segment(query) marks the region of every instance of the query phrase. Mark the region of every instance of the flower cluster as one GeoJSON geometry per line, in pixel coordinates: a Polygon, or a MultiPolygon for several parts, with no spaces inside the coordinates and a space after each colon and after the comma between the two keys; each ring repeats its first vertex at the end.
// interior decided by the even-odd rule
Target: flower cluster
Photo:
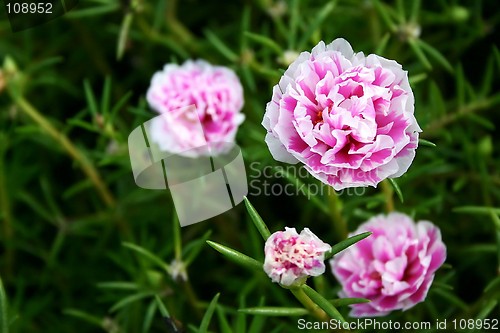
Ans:
{"type": "MultiPolygon", "coordinates": [[[[408,81],[407,72],[396,62],[372,54],[354,53],[348,42],[337,38],[329,46],[321,42],[310,52],[303,52],[291,64],[273,90],[272,100],[267,105],[263,123],[268,132],[265,140],[274,158],[283,162],[293,163],[302,162],[310,174],[337,190],[360,186],[375,186],[385,178],[401,176],[408,169],[414,158],[420,129],[414,116],[414,97],[408,81]]],[[[333,273],[342,286],[341,297],[367,298],[372,302],[352,305],[351,316],[382,316],[399,309],[405,310],[424,300],[437,270],[445,262],[446,252],[438,227],[426,221],[415,222],[409,217],[399,212],[374,217],[360,226],[353,234],[369,231],[373,234],[337,255],[330,261],[333,273]]],[[[243,91],[239,80],[232,70],[199,60],[185,62],[182,66],[170,64],[154,75],[147,96],[148,104],[163,116],[155,118],[150,129],[151,140],[159,145],[160,149],[174,153],[197,156],[196,148],[206,146],[217,149],[217,144],[233,143],[236,132],[244,117],[240,112],[243,105],[243,91]]],[[[298,234],[295,228],[287,228],[283,231],[275,232],[266,240],[264,270],[272,280],[286,287],[300,286],[310,276],[318,276],[325,272],[325,254],[332,248],[306,228],[298,234]]],[[[182,276],[180,266],[172,271],[175,276],[182,276]]]]}
{"type": "Polygon", "coordinates": [[[371,236],[357,243],[332,259],[331,264],[333,273],[342,285],[341,297],[358,297],[370,299],[370,303],[354,304],[351,315],[356,317],[373,316],[383,316],[394,310],[400,309],[405,310],[424,300],[434,277],[436,270],[444,263],[446,256],[446,247],[442,241],[439,229],[431,223],[426,221],[415,222],[409,217],[400,213],[392,213],[386,216],[382,215],[374,217],[360,226],[353,234],[369,231],[373,232],[371,236]]]}
{"type": "Polygon", "coordinates": [[[290,163],[302,162],[307,170],[315,177],[338,190],[348,187],[375,186],[383,179],[401,176],[409,167],[414,157],[418,142],[419,127],[414,116],[414,97],[408,81],[407,73],[397,62],[372,54],[365,56],[362,52],[354,53],[349,43],[343,39],[336,39],[329,46],[321,42],[310,52],[303,52],[288,68],[279,82],[273,89],[272,100],[268,103],[262,125],[267,129],[266,142],[274,158],[279,161],[290,163]]]}
{"type": "Polygon", "coordinates": [[[243,106],[243,91],[240,81],[234,72],[226,67],[212,65],[202,60],[193,61],[189,60],[180,66],[175,64],[167,64],[162,71],[155,73],[147,93],[147,101],[152,108],[164,116],[154,119],[150,130],[153,142],[157,143],[161,150],[182,154],[187,152],[196,153],[193,149],[209,144],[213,149],[219,142],[221,147],[228,147],[223,143],[233,143],[238,127],[244,121],[244,116],[240,112],[243,106]]]}
{"type": "Polygon", "coordinates": [[[323,242],[307,228],[304,228],[299,235],[295,228],[285,228],[285,231],[274,232],[267,240],[265,244],[265,255],[264,270],[272,280],[286,286],[290,286],[296,283],[299,283],[309,276],[317,276],[325,273],[324,254],[331,249],[330,245],[323,242]]]}

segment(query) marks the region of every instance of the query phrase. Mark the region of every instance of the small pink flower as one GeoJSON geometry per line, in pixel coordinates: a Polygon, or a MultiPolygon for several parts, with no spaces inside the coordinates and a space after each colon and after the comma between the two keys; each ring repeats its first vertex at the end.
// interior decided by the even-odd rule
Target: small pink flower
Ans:
{"type": "Polygon", "coordinates": [[[446,258],[446,248],[441,239],[440,230],[434,225],[427,221],[414,222],[410,217],[400,213],[392,213],[386,216],[382,215],[374,217],[360,226],[353,234],[371,231],[372,235],[337,255],[330,261],[333,273],[344,289],[339,293],[340,297],[357,297],[371,299],[370,303],[352,305],[351,316],[357,317],[376,316],[384,316],[394,310],[406,310],[424,300],[434,278],[434,273],[444,262],[446,258]]]}
{"type": "Polygon", "coordinates": [[[407,73],[397,62],[372,54],[365,56],[362,52],[354,53],[349,43],[343,39],[337,39],[327,46],[322,41],[310,52],[303,52],[288,68],[273,90],[272,100],[268,103],[262,124],[267,130],[266,142],[274,158],[279,161],[290,163],[301,162],[312,175],[337,190],[349,187],[376,186],[382,179],[398,177],[407,171],[415,155],[420,129],[414,116],[414,97],[408,81],[407,73]]]}
{"type": "Polygon", "coordinates": [[[152,108],[165,116],[154,119],[151,128],[151,140],[159,145],[160,149],[174,153],[181,153],[192,150],[185,155],[196,155],[197,151],[192,149],[209,144],[213,148],[218,143],[233,143],[238,127],[244,120],[244,115],[240,113],[244,102],[242,86],[237,76],[231,69],[220,66],[214,66],[202,60],[193,61],[189,60],[181,65],[167,64],[162,71],[155,73],[147,93],[147,101],[152,108]]]}
{"type": "Polygon", "coordinates": [[[309,276],[318,276],[325,272],[324,256],[325,252],[331,250],[330,246],[322,241],[307,228],[304,228],[300,235],[297,233],[295,228],[290,228],[286,227],[284,231],[275,232],[268,238],[265,244],[265,255],[264,270],[272,280],[286,286],[290,286],[309,276]]]}

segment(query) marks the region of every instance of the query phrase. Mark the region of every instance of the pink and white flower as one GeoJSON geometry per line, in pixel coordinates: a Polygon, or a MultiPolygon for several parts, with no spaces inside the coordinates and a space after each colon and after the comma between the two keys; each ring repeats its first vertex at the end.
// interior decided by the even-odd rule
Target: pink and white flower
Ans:
{"type": "Polygon", "coordinates": [[[347,41],[339,38],[327,45],[322,41],[310,52],[303,52],[288,68],[273,90],[272,100],[268,103],[262,124],[267,129],[266,142],[274,158],[279,161],[290,163],[301,162],[312,175],[337,190],[349,187],[374,186],[387,177],[398,177],[405,173],[413,160],[418,143],[418,134],[421,130],[414,116],[414,97],[408,81],[407,73],[397,62],[372,54],[366,56],[361,52],[355,54],[347,41]]]}
{"type": "Polygon", "coordinates": [[[154,119],[150,130],[153,142],[157,143],[161,150],[188,155],[196,155],[201,151],[194,149],[208,144],[212,148],[220,146],[227,147],[227,143],[233,143],[238,127],[244,121],[244,115],[240,113],[244,102],[242,85],[236,75],[230,68],[212,65],[202,60],[193,61],[189,60],[182,65],[168,64],[160,71],[154,74],[149,88],[147,92],[147,100],[150,106],[163,116],[154,119]]]}
{"type": "Polygon", "coordinates": [[[317,276],[325,273],[324,254],[331,249],[330,245],[323,242],[307,228],[304,228],[299,235],[295,228],[290,228],[286,227],[284,231],[275,232],[268,238],[265,244],[265,255],[264,270],[273,281],[285,286],[290,286],[303,280],[309,276],[317,276]]]}
{"type": "Polygon", "coordinates": [[[357,317],[376,316],[384,316],[394,310],[407,310],[425,299],[434,277],[434,273],[444,262],[446,258],[446,248],[441,238],[440,230],[434,225],[427,221],[420,221],[416,224],[409,216],[399,213],[392,213],[386,216],[382,215],[374,217],[360,226],[353,234],[371,231],[372,235],[364,239],[337,255],[330,261],[333,273],[342,286],[342,290],[339,294],[340,297],[368,298],[371,303],[356,304],[352,306],[351,316],[357,317]]]}

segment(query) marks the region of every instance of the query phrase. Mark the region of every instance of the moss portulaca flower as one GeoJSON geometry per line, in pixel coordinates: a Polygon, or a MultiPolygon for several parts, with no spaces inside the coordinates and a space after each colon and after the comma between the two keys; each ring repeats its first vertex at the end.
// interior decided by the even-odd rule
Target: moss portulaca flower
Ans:
{"type": "Polygon", "coordinates": [[[330,245],[323,242],[307,228],[304,228],[299,235],[295,228],[285,228],[285,231],[274,232],[267,240],[265,244],[265,255],[264,270],[272,280],[285,286],[290,286],[296,283],[300,283],[309,276],[317,276],[325,273],[324,254],[331,249],[330,245]]]}
{"type": "Polygon", "coordinates": [[[407,310],[425,299],[437,269],[443,264],[446,258],[446,248],[441,239],[440,230],[430,222],[422,221],[416,223],[409,217],[400,213],[392,213],[386,216],[382,215],[374,217],[360,226],[353,234],[371,231],[373,235],[364,239],[337,255],[330,261],[334,275],[341,284],[343,289],[339,294],[340,297],[357,297],[371,299],[370,303],[352,305],[351,315],[355,317],[378,316],[384,316],[395,310],[407,310]]]}
{"type": "Polygon", "coordinates": [[[389,177],[398,177],[407,171],[415,155],[420,129],[414,116],[414,97],[408,81],[407,73],[397,62],[372,54],[365,56],[362,52],[354,53],[349,43],[343,39],[336,39],[329,46],[321,42],[310,52],[304,52],[290,65],[273,91],[272,100],[268,103],[262,124],[267,130],[266,142],[274,158],[279,161],[290,163],[301,162],[312,175],[337,190],[349,187],[366,186],[375,186],[382,180],[389,177]]]}
{"type": "MultiPolygon", "coordinates": [[[[161,150],[188,155],[197,154],[197,150],[192,149],[209,144],[211,148],[217,147],[217,143],[228,143],[233,143],[238,127],[244,121],[244,115],[240,113],[244,103],[243,90],[239,79],[231,69],[221,66],[214,66],[202,60],[193,61],[189,60],[181,65],[167,64],[162,71],[155,73],[147,93],[147,101],[152,108],[165,116],[154,119],[150,130],[153,142],[157,143],[161,150]]],[[[221,148],[228,145],[221,144],[221,148]]]]}

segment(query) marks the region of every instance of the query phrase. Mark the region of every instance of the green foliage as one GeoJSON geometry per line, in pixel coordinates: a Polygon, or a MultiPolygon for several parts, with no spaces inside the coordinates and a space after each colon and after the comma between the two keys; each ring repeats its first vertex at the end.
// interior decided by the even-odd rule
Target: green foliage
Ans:
{"type": "Polygon", "coordinates": [[[7,298],[2,281],[0,278],[0,332],[3,333],[8,333],[9,331],[8,327],[9,325],[9,319],[7,305],[7,298]]]}
{"type": "Polygon", "coordinates": [[[306,285],[290,292],[270,282],[262,271],[264,238],[285,226],[310,229],[334,247],[330,257],[364,235],[344,238],[363,221],[385,211],[401,211],[439,226],[448,250],[447,263],[437,273],[426,301],[407,311],[396,311],[384,319],[398,322],[498,318],[500,294],[500,158],[499,154],[500,54],[497,44],[500,18],[495,0],[458,1],[348,0],[329,1],[295,0],[216,1],[134,0],[86,0],[62,17],[33,28],[12,34],[3,6],[0,10],[0,258],[0,333],[164,332],[170,330],[231,333],[296,332],[298,316],[312,321],[323,316],[349,320],[349,305],[367,300],[336,298],[340,289],[328,266],[324,276],[308,280],[306,285]],[[407,72],[415,97],[415,115],[422,130],[416,157],[407,173],[376,188],[350,189],[334,194],[298,166],[285,166],[273,160],[264,141],[265,131],[260,124],[273,88],[288,65],[285,55],[308,51],[321,40],[328,42],[344,36],[357,52],[374,53],[399,62],[407,72]],[[245,203],[216,218],[180,229],[168,191],[149,191],[136,187],[130,168],[126,138],[132,130],[154,116],[144,97],[152,75],[168,62],[182,62],[193,57],[234,68],[245,88],[245,120],[236,136],[245,158],[250,191],[245,203]],[[293,195],[264,195],[263,181],[288,187],[293,195]]]}

